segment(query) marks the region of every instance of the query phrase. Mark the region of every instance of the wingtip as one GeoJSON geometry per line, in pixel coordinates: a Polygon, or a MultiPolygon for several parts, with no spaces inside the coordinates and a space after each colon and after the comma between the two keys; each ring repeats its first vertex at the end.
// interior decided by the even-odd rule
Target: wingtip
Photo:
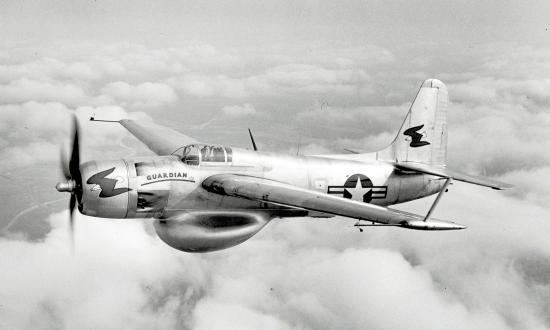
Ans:
{"type": "Polygon", "coordinates": [[[506,183],[501,183],[497,186],[490,187],[493,189],[496,190],[509,190],[515,188],[515,185],[510,184],[506,183]]]}
{"type": "Polygon", "coordinates": [[[467,229],[468,227],[468,226],[460,224],[456,224],[457,226],[456,230],[457,229],[458,230],[467,229]]]}

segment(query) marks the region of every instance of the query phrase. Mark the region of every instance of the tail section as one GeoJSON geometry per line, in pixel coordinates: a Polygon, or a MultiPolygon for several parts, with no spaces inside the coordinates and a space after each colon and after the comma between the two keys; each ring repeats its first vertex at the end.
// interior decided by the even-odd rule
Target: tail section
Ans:
{"type": "Polygon", "coordinates": [[[440,81],[436,79],[429,79],[424,81],[410,108],[398,134],[391,145],[377,153],[377,160],[405,162],[403,161],[423,163],[433,165],[445,165],[446,159],[447,134],[446,119],[448,100],[447,87],[440,81]]]}

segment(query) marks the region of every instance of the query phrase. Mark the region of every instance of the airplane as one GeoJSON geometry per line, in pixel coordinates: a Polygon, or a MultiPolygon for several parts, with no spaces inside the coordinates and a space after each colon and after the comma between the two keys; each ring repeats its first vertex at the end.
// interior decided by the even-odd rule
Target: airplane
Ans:
{"type": "MultiPolygon", "coordinates": [[[[509,184],[462,173],[446,166],[448,92],[445,85],[438,79],[427,79],[421,85],[395,138],[388,147],[373,153],[352,152],[344,154],[316,155],[288,155],[258,150],[250,130],[254,150],[225,145],[204,143],[170,129],[152,123],[123,119],[116,121],[146,145],[156,156],[114,160],[96,160],[80,163],[78,120],[74,117],[72,152],[69,161],[62,157],[62,170],[67,181],[56,184],[57,191],[70,193],[70,229],[74,236],[74,210],[77,205],[79,212],[87,216],[118,219],[131,218],[146,218],[154,220],[154,227],[160,239],[173,248],[188,252],[209,252],[228,248],[248,240],[275,218],[308,217],[327,218],[339,216],[357,219],[356,226],[362,231],[364,226],[389,226],[420,230],[459,230],[467,227],[451,221],[435,219],[432,214],[452,180],[484,186],[499,190],[511,188],[509,184]],[[430,196],[436,194],[436,198],[426,214],[420,215],[394,209],[387,206],[430,196]]],[[[92,118],[96,122],[108,121],[92,118]]]]}

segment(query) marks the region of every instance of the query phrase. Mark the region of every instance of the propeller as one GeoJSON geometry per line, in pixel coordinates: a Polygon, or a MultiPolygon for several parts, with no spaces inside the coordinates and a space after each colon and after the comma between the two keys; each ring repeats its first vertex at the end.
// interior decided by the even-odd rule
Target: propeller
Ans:
{"type": "Polygon", "coordinates": [[[78,119],[73,114],[73,139],[71,155],[68,162],[62,147],[61,152],[61,168],[66,182],[61,182],[56,185],[56,189],[60,192],[69,192],[71,195],[69,205],[70,214],[69,221],[69,227],[72,245],[74,249],[74,210],[77,204],[81,201],[82,195],[82,181],[80,169],[79,131],[78,119]]]}

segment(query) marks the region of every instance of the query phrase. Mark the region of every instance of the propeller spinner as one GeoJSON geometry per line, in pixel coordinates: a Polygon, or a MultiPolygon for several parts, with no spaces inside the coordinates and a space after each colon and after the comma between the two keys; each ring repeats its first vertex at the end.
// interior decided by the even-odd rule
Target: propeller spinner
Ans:
{"type": "Polygon", "coordinates": [[[71,193],[70,202],[69,204],[70,214],[69,222],[70,226],[71,238],[74,246],[74,218],[73,214],[77,203],[82,199],[82,181],[80,169],[79,133],[79,126],[76,118],[73,114],[73,144],[70,159],[67,164],[67,160],[62,149],[61,154],[61,163],[63,175],[67,181],[65,182],[61,182],[56,185],[56,189],[60,192],[67,192],[71,193]]]}

